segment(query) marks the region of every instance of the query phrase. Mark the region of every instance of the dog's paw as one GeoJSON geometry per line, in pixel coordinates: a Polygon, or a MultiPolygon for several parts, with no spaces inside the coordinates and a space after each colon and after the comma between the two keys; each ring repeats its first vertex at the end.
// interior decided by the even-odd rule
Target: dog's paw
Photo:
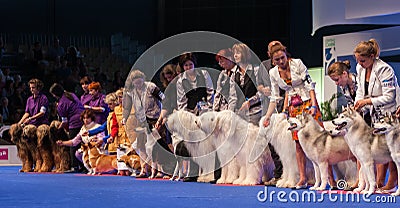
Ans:
{"type": "Polygon", "coordinates": [[[326,187],[318,187],[314,190],[318,191],[322,191],[326,189],[326,187]]]}
{"type": "Polygon", "coordinates": [[[317,190],[318,186],[312,186],[314,187],[310,187],[309,190],[317,190]]]}
{"type": "Polygon", "coordinates": [[[353,192],[359,192],[363,191],[363,188],[358,187],[354,189],[353,192]]]}
{"type": "Polygon", "coordinates": [[[260,183],[255,180],[253,180],[247,179],[243,181],[239,184],[242,185],[249,185],[250,186],[257,185],[260,183]]]}
{"type": "Polygon", "coordinates": [[[399,196],[400,194],[400,189],[398,188],[396,192],[392,193],[391,196],[399,196]]]}
{"type": "Polygon", "coordinates": [[[216,183],[219,184],[225,184],[225,180],[221,179],[218,179],[216,183]]]}

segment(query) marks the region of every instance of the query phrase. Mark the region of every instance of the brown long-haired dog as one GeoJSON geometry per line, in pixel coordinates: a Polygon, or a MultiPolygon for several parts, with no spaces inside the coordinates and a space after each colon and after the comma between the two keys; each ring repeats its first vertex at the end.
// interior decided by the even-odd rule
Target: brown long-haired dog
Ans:
{"type": "Polygon", "coordinates": [[[63,129],[59,129],[57,128],[60,124],[62,122],[56,120],[51,122],[50,127],[50,134],[49,136],[52,148],[52,153],[54,158],[55,168],[54,172],[63,172],[70,169],[70,162],[69,147],[65,146],[60,146],[56,144],[56,141],[59,140],[65,141],[69,140],[67,132],[63,129]]]}
{"type": "Polygon", "coordinates": [[[22,140],[28,148],[33,159],[34,166],[34,172],[39,172],[40,168],[41,170],[42,163],[43,161],[40,153],[37,148],[37,128],[35,125],[29,124],[23,127],[23,132],[22,136],[23,138],[22,140]]]}
{"type": "Polygon", "coordinates": [[[37,129],[37,146],[42,159],[42,165],[39,171],[40,172],[48,172],[52,171],[54,165],[54,161],[52,151],[53,148],[50,139],[50,126],[46,124],[41,124],[37,129]]]}
{"type": "Polygon", "coordinates": [[[22,140],[23,129],[21,126],[16,123],[10,126],[10,128],[9,133],[11,137],[11,141],[16,145],[18,157],[20,158],[22,163],[22,168],[18,171],[23,172],[31,172],[32,170],[33,164],[33,160],[32,155],[31,155],[27,145],[25,144],[27,143],[22,140]]]}
{"type": "Polygon", "coordinates": [[[117,156],[115,155],[109,155],[101,154],[95,144],[95,143],[90,142],[89,144],[88,142],[89,148],[89,163],[90,165],[93,169],[93,175],[96,174],[100,174],[106,172],[111,172],[109,171],[117,170],[117,156]]]}

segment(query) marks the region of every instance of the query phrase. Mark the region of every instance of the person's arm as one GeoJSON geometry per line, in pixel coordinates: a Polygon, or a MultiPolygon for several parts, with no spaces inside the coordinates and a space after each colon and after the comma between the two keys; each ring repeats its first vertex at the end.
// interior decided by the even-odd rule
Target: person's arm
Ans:
{"type": "Polygon", "coordinates": [[[109,134],[111,138],[113,138],[117,137],[119,129],[119,126],[117,118],[116,119],[116,115],[114,112],[112,115],[111,130],[111,132],[109,134]]]}
{"type": "Polygon", "coordinates": [[[27,123],[31,120],[27,118],[29,118],[29,113],[27,112],[25,112],[22,117],[20,121],[17,123],[20,125],[24,123],[27,123]]]}
{"type": "Polygon", "coordinates": [[[65,141],[60,140],[56,141],[56,144],[60,146],[76,146],[80,143],[82,142],[82,138],[80,134],[77,134],[73,139],[65,141]]]}
{"type": "Polygon", "coordinates": [[[49,104],[47,98],[43,97],[42,96],[40,103],[39,103],[41,107],[40,108],[39,112],[36,114],[31,116],[30,119],[31,120],[37,119],[44,116],[46,113],[48,109],[49,104]]]}
{"type": "Polygon", "coordinates": [[[176,88],[177,92],[177,106],[178,110],[183,109],[185,109],[187,106],[187,100],[188,102],[186,95],[185,97],[185,92],[183,87],[182,78],[179,78],[176,85],[178,86],[176,88]]]}
{"type": "Polygon", "coordinates": [[[132,96],[134,95],[128,92],[126,90],[123,94],[123,119],[122,123],[125,124],[128,119],[129,116],[131,112],[133,104],[132,101],[132,96]]]}
{"type": "Polygon", "coordinates": [[[207,100],[208,106],[211,110],[212,109],[213,103],[214,89],[212,80],[209,74],[206,70],[202,70],[205,78],[206,83],[204,84],[206,84],[207,94],[207,100]]]}
{"type": "Polygon", "coordinates": [[[396,87],[397,85],[394,71],[393,70],[389,65],[386,65],[377,70],[376,73],[374,71],[374,70],[370,73],[374,73],[377,77],[375,78],[375,82],[379,82],[380,84],[381,89],[382,93],[380,96],[370,98],[370,103],[366,103],[368,104],[372,104],[375,108],[379,106],[384,106],[392,103],[396,101],[396,87]]]}
{"type": "Polygon", "coordinates": [[[107,126],[107,122],[104,122],[103,124],[98,127],[94,129],[89,130],[88,132],[88,136],[92,136],[97,134],[106,130],[107,126]]]}
{"type": "Polygon", "coordinates": [[[229,80],[230,89],[229,90],[229,96],[228,105],[228,109],[232,111],[235,111],[236,106],[237,102],[236,82],[234,80],[235,74],[232,74],[229,80]]]}
{"type": "Polygon", "coordinates": [[[213,111],[219,110],[220,108],[220,102],[222,95],[221,93],[222,89],[222,85],[221,85],[224,78],[226,79],[228,78],[224,76],[227,76],[223,70],[219,75],[217,82],[217,86],[214,99],[213,107],[213,111]]]}

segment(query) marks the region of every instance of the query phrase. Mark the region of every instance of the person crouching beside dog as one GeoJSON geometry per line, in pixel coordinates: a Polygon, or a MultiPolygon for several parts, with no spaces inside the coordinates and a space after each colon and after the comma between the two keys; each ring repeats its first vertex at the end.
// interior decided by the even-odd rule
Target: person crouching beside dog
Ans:
{"type": "MultiPolygon", "coordinates": [[[[86,110],[85,110],[81,113],[80,118],[83,123],[83,125],[79,133],[72,139],[67,141],[62,141],[60,140],[56,141],[57,145],[66,146],[70,146],[70,147],[79,145],[82,142],[86,144],[90,142],[96,142],[96,145],[100,146],[103,144],[104,132],[101,132],[93,136],[84,136],[83,134],[89,130],[94,129],[100,126],[101,125],[94,122],[95,118],[95,115],[93,111],[94,110],[88,109],[86,110]]],[[[78,149],[75,153],[76,158],[80,161],[82,162],[82,154],[78,149]]]]}
{"type": "MultiPolygon", "coordinates": [[[[368,123],[371,127],[371,123],[375,122],[379,122],[380,116],[386,113],[394,113],[400,104],[400,90],[393,68],[379,58],[380,50],[378,43],[374,38],[367,41],[362,41],[354,48],[354,53],[357,63],[356,69],[358,82],[355,100],[355,110],[364,112],[368,110],[373,121],[368,123]]],[[[386,192],[395,188],[397,179],[397,169],[393,161],[388,164],[377,164],[377,187],[381,189],[382,192],[386,192]],[[385,181],[387,169],[389,166],[389,177],[386,185],[383,186],[385,181]]]]}
{"type": "MultiPolygon", "coordinates": [[[[270,54],[275,67],[270,70],[270,75],[272,91],[272,94],[264,122],[264,127],[268,126],[270,122],[270,118],[276,107],[276,103],[279,97],[279,88],[286,90],[283,109],[287,112],[289,117],[295,117],[305,111],[310,112],[323,128],[322,117],[316,98],[314,87],[310,75],[309,75],[306,67],[301,60],[288,57],[288,54],[284,45],[280,44],[276,44],[271,47],[270,54]]],[[[292,136],[296,143],[296,156],[300,177],[298,182],[295,187],[297,189],[307,188],[306,165],[306,156],[298,140],[297,132],[293,132],[292,136]]]]}
{"type": "Polygon", "coordinates": [[[106,143],[107,149],[109,155],[117,155],[118,164],[118,175],[129,175],[129,169],[124,161],[121,161],[121,156],[126,154],[129,152],[131,145],[130,141],[127,135],[123,124],[122,123],[122,107],[123,89],[118,89],[115,93],[111,93],[107,94],[105,98],[105,103],[109,106],[110,112],[105,123],[98,127],[82,134],[92,136],[103,131],[107,134],[103,139],[103,142],[106,143]]]}

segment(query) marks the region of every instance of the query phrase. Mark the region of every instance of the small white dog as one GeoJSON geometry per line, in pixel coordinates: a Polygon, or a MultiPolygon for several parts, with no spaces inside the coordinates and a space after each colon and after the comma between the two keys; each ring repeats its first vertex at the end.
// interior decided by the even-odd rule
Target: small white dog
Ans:
{"type": "Polygon", "coordinates": [[[289,122],[291,125],[290,130],[297,130],[299,141],[306,155],[313,163],[315,174],[315,185],[309,189],[312,190],[325,190],[328,180],[328,166],[337,164],[339,162],[349,160],[356,160],[355,159],[346,142],[342,136],[331,136],[328,131],[321,127],[311,115],[307,113],[303,113],[295,118],[289,118],[289,122]]]}
{"type": "Polygon", "coordinates": [[[387,143],[383,135],[373,135],[373,129],[367,125],[359,113],[355,111],[353,107],[345,107],[339,117],[333,120],[334,124],[338,126],[337,129],[341,130],[345,129],[347,133],[345,134],[344,138],[353,154],[359,161],[361,165],[359,173],[359,186],[353,191],[365,193],[374,193],[376,186],[374,167],[374,163],[386,163],[392,160],[387,143]]]}

